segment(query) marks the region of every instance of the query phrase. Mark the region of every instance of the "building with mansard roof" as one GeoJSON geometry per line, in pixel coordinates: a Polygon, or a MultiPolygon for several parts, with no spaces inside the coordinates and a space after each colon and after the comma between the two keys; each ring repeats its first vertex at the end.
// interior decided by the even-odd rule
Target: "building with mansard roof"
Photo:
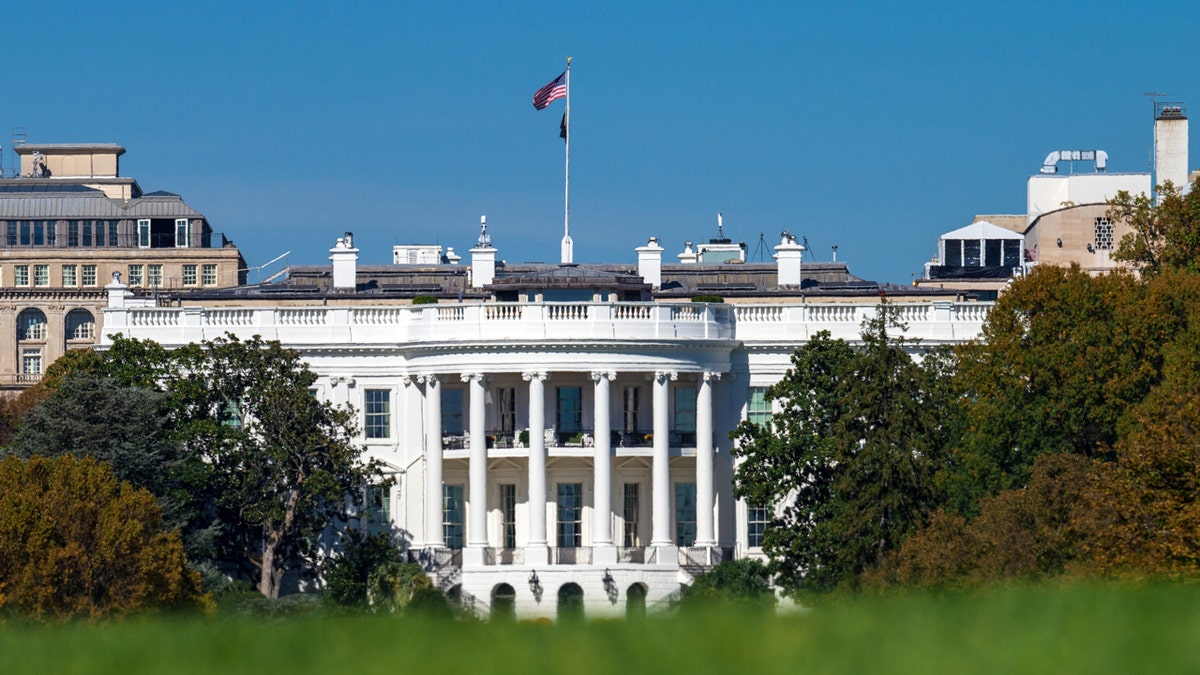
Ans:
{"type": "Polygon", "coordinates": [[[724,559],[759,555],[768,509],[734,499],[729,434],[743,418],[764,422],[772,412],[764,392],[787,373],[792,352],[820,330],[856,342],[863,320],[875,314],[882,294],[899,305],[914,350],[976,337],[989,307],[958,291],[880,285],[852,276],[845,264],[804,261],[804,247],[785,233],[774,248],[775,263],[746,263],[743,249],[718,239],[679,254],[680,263],[663,264],[663,247],[653,238],[633,252],[636,262],[605,264],[508,263],[500,257],[484,227],[467,261],[437,247],[405,246],[394,252],[392,265],[360,265],[350,232],[329,251],[331,265],[296,267],[274,283],[170,293],[165,304],[133,296],[125,282],[109,284],[102,343],[118,333],[176,346],[224,335],[259,336],[298,350],[317,376],[314,395],[358,410],[365,455],[381,460],[396,479],[393,487],[371,491],[363,526],[390,533],[447,593],[456,594],[479,612],[551,617],[582,607],[589,615],[619,615],[667,606],[696,575],[724,559]]]}
{"type": "Polygon", "coordinates": [[[11,176],[0,177],[0,333],[9,347],[0,351],[0,391],[15,391],[37,382],[48,364],[70,349],[89,348],[97,342],[107,296],[102,288],[118,274],[133,294],[149,297],[182,289],[213,289],[238,285],[245,282],[245,264],[237,247],[211,227],[204,215],[183,201],[179,195],[167,192],[144,193],[135,179],[119,175],[119,159],[126,149],[114,144],[25,144],[14,147],[21,163],[11,176]]]}

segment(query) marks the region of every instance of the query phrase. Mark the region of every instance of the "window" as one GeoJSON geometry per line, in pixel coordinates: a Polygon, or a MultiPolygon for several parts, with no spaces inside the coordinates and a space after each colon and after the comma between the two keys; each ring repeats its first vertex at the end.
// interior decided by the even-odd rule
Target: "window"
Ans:
{"type": "Polygon", "coordinates": [[[640,485],[636,483],[624,483],[623,511],[624,521],[624,547],[640,547],[639,524],[639,492],[640,485]]]}
{"type": "Polygon", "coordinates": [[[163,278],[163,266],[160,264],[151,264],[147,266],[147,286],[159,288],[162,284],[163,278]]]}
{"type": "Polygon", "coordinates": [[[1008,240],[1004,240],[1003,249],[1003,265],[1012,268],[1020,265],[1022,240],[1018,239],[1012,239],[1008,240]]]}
{"type": "Polygon", "coordinates": [[[452,549],[462,549],[464,544],[464,487],[460,484],[448,484],[443,486],[443,534],[446,547],[452,549]]]}
{"type": "Polygon", "coordinates": [[[558,483],[557,488],[557,543],[559,548],[576,548],[582,546],[582,502],[583,498],[582,483],[558,483]]]}
{"type": "Polygon", "coordinates": [[[638,425],[640,406],[640,388],[636,386],[625,386],[623,393],[623,411],[622,428],[625,433],[632,433],[638,431],[638,425]]]}
{"type": "Polygon", "coordinates": [[[182,284],[185,286],[193,286],[197,284],[197,264],[184,264],[182,267],[182,284]]]}
{"type": "Polygon", "coordinates": [[[233,429],[241,429],[243,426],[243,418],[241,400],[227,399],[224,407],[218,416],[219,421],[222,426],[233,429]]]}
{"type": "Polygon", "coordinates": [[[747,523],[748,529],[748,545],[751,547],[761,547],[766,526],[770,519],[769,509],[765,506],[749,506],[748,511],[747,523]]]}
{"type": "Polygon", "coordinates": [[[151,221],[148,219],[137,220],[138,248],[149,248],[151,245],[151,221]]]}
{"type": "Polygon", "coordinates": [[[9,220],[6,227],[6,245],[10,247],[17,246],[18,238],[18,223],[9,220]]]}
{"type": "Polygon", "coordinates": [[[62,268],[62,286],[78,286],[78,278],[77,274],[78,268],[76,265],[64,265],[62,268]]]}
{"type": "Polygon", "coordinates": [[[82,265],[81,273],[82,285],[87,286],[97,286],[97,269],[96,265],[82,265]]]}
{"type": "Polygon", "coordinates": [[[33,221],[32,225],[33,239],[32,244],[36,246],[40,246],[45,244],[46,225],[44,221],[33,221]]]}
{"type": "Polygon", "coordinates": [[[582,387],[557,387],[556,425],[558,432],[571,434],[582,432],[582,387]]]}
{"type": "MultiPolygon", "coordinates": [[[[71,221],[67,223],[68,239],[67,245],[70,247],[77,247],[80,245],[79,234],[81,227],[79,222],[75,221],[71,221]]],[[[88,244],[90,245],[91,236],[90,238],[91,233],[85,226],[88,244]]]]}
{"type": "Polygon", "coordinates": [[[371,439],[383,439],[390,438],[390,390],[382,389],[367,389],[364,393],[364,399],[365,419],[364,426],[366,438],[371,439]]]}
{"type": "Polygon", "coordinates": [[[674,425],[672,429],[679,434],[681,444],[687,446],[695,445],[697,390],[691,387],[677,387],[675,391],[674,425]]]}
{"type": "Polygon", "coordinates": [[[22,356],[21,373],[25,375],[38,375],[42,374],[42,357],[40,349],[23,349],[22,356]]]}
{"type": "Polygon", "coordinates": [[[43,287],[49,286],[49,265],[34,265],[34,286],[43,287]]]}
{"type": "Polygon", "coordinates": [[[748,412],[747,417],[748,421],[761,426],[770,424],[772,415],[772,406],[766,395],[767,387],[751,387],[748,405],[748,412]]]}
{"type": "Polygon", "coordinates": [[[1094,232],[1095,248],[1101,250],[1112,250],[1114,247],[1114,230],[1112,221],[1107,217],[1096,217],[1094,223],[1094,232]]]}
{"type": "Polygon", "coordinates": [[[516,392],[515,388],[509,387],[502,387],[497,389],[499,427],[500,431],[510,435],[516,428],[516,392]]]}
{"type": "Polygon", "coordinates": [[[460,435],[464,432],[463,421],[463,390],[458,388],[448,388],[441,388],[442,435],[460,435]]]}
{"type": "Polygon", "coordinates": [[[22,311],[18,317],[18,340],[45,340],[47,335],[47,322],[45,314],[37,309],[32,308],[22,311]]]}
{"type": "Polygon", "coordinates": [[[20,241],[20,246],[27,246],[31,245],[32,225],[30,221],[19,221],[20,241]]]}
{"type": "Polygon", "coordinates": [[[981,246],[979,240],[972,239],[970,240],[963,240],[963,266],[970,267],[977,267],[981,266],[981,246]]]}
{"type": "Polygon", "coordinates": [[[503,548],[516,548],[516,484],[499,484],[502,538],[503,548]]]}
{"type": "Polygon", "coordinates": [[[82,308],[77,308],[70,311],[66,317],[66,336],[67,340],[93,340],[95,336],[95,323],[94,318],[90,311],[82,308]]]}
{"type": "Polygon", "coordinates": [[[374,534],[385,532],[390,532],[391,522],[391,490],[389,486],[368,486],[366,493],[362,521],[369,533],[374,534]]]}
{"type": "MultiPolygon", "coordinates": [[[[108,221],[107,230],[108,228],[108,246],[113,247],[119,246],[119,224],[115,221],[108,221]]],[[[97,241],[97,245],[101,245],[101,240],[98,235],[97,241]]]]}
{"type": "Polygon", "coordinates": [[[189,246],[190,242],[190,233],[191,229],[189,219],[175,219],[175,246],[178,248],[185,248],[189,246]]]}
{"type": "Polygon", "coordinates": [[[202,284],[206,286],[217,285],[217,266],[214,264],[204,264],[202,267],[202,284]]]}
{"type": "Polygon", "coordinates": [[[128,266],[128,286],[141,286],[143,283],[143,270],[144,266],[140,264],[132,264],[128,266]]]}
{"type": "Polygon", "coordinates": [[[14,284],[17,286],[29,286],[29,265],[16,265],[14,268],[14,284]]]}
{"type": "Polygon", "coordinates": [[[694,546],[696,535],[696,484],[692,482],[676,482],[675,487],[675,510],[676,532],[675,542],[677,546],[694,546]]]}

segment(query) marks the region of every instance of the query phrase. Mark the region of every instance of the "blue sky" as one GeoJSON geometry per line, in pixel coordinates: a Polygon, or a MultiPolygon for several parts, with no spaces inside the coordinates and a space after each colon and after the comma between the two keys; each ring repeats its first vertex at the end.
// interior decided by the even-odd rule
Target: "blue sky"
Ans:
{"type": "MultiPolygon", "coordinates": [[[[1152,137],[1150,90],[1197,104],[1194,38],[1200,7],[1190,2],[1155,6],[1130,2],[546,3],[463,1],[452,3],[347,2],[21,3],[5,9],[7,103],[0,127],[25,126],[30,142],[117,142],[128,148],[121,169],[146,189],[178,192],[239,245],[251,266],[290,250],[292,264],[325,263],[336,235],[353,230],[363,263],[387,263],[394,243],[442,243],[466,255],[485,213],[501,259],[557,262],[562,228],[563,145],[557,134],[563,101],[536,113],[531,93],[559,74],[569,53],[572,64],[572,230],[577,262],[635,262],[634,248],[657,234],[672,261],[685,242],[715,236],[717,211],[725,213],[726,234],[754,249],[761,232],[770,246],[784,229],[808,238],[814,260],[830,260],[832,245],[860,277],[906,284],[933,252],[938,234],[967,224],[976,213],[1024,213],[1026,181],[1052,149],[1104,149],[1112,171],[1147,171],[1152,137]]],[[[3,132],[5,169],[13,163],[3,132]]]]}

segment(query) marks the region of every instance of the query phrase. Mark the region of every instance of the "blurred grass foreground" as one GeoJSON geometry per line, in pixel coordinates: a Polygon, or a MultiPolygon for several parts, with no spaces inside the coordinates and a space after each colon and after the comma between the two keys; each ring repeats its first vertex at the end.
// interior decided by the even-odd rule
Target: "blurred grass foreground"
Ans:
{"type": "Polygon", "coordinates": [[[1093,585],[1012,587],[960,594],[907,594],[837,597],[804,612],[779,615],[720,606],[643,619],[538,623],[411,618],[382,615],[334,616],[319,611],[266,618],[223,612],[211,618],[151,617],[119,621],[48,626],[10,622],[0,625],[0,672],[7,673],[377,673],[756,673],[1083,673],[1200,672],[1200,585],[1156,584],[1140,586],[1093,585]]]}

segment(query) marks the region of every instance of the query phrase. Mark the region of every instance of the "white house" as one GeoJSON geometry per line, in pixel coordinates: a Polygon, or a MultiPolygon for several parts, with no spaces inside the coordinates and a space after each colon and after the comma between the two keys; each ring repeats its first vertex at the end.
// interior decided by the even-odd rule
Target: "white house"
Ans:
{"type": "Polygon", "coordinates": [[[103,343],[118,333],[175,346],[229,334],[268,338],[300,351],[319,378],[315,395],[360,411],[364,452],[385,462],[397,481],[387,494],[379,493],[368,521],[387,527],[445,590],[458,593],[481,612],[513,608],[522,616],[555,616],[563,607],[582,604],[588,613],[618,615],[666,604],[697,574],[721,560],[757,554],[767,512],[733,499],[729,433],[743,418],[765,419],[770,413],[764,390],[786,374],[793,350],[820,330],[857,341],[862,321],[875,313],[881,293],[891,296],[922,347],[976,337],[990,304],[964,301],[953,292],[882,286],[850,276],[843,263],[804,263],[802,276],[795,244],[784,238],[776,264],[662,264],[662,247],[653,239],[638,250],[637,265],[509,265],[498,259],[485,233],[472,251],[472,264],[360,266],[349,235],[331,250],[332,266],[294,269],[285,284],[177,296],[174,308],[149,306],[119,283],[110,284],[103,343]],[[693,303],[689,296],[716,293],[725,304],[693,303]],[[411,304],[417,294],[439,297],[438,304],[411,304]]]}

